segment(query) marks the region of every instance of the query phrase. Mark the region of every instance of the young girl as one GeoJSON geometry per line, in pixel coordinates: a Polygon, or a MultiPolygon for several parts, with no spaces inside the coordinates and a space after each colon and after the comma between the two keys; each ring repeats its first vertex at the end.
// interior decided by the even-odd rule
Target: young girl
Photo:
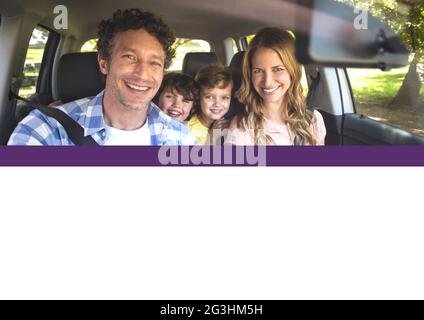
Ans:
{"type": "Polygon", "coordinates": [[[189,128],[195,135],[199,144],[214,143],[209,138],[209,134],[212,134],[211,129],[223,129],[229,125],[227,121],[223,118],[229,109],[231,101],[231,96],[233,84],[231,72],[228,67],[220,65],[210,65],[200,70],[196,75],[195,79],[199,86],[200,90],[199,102],[195,106],[195,113],[191,118],[187,124],[189,128]]]}
{"type": "Polygon", "coordinates": [[[301,86],[301,67],[294,57],[294,38],[289,32],[274,28],[265,28],[259,31],[251,43],[243,61],[243,76],[241,88],[238,92],[239,101],[246,106],[241,115],[233,119],[230,126],[230,130],[226,140],[226,144],[245,145],[324,145],[326,131],[322,116],[318,111],[311,113],[307,109],[301,86]]]}
{"type": "Polygon", "coordinates": [[[170,73],[165,75],[160,88],[153,101],[167,114],[180,122],[187,120],[192,113],[194,103],[198,100],[199,94],[199,89],[197,84],[191,76],[177,73],[170,73]]]}

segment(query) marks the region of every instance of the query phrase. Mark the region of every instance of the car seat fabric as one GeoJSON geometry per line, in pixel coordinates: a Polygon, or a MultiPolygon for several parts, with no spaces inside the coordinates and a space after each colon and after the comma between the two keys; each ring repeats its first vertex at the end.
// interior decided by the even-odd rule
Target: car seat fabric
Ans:
{"type": "Polygon", "coordinates": [[[216,54],[213,52],[190,52],[185,55],[183,62],[182,72],[193,77],[194,77],[200,69],[208,65],[215,64],[219,63],[216,54]]]}
{"type": "Polygon", "coordinates": [[[104,78],[99,69],[97,58],[97,52],[85,52],[81,53],[71,53],[63,55],[60,60],[58,68],[57,84],[58,94],[58,99],[65,103],[87,97],[96,96],[99,92],[103,90],[105,85],[104,78]]]}

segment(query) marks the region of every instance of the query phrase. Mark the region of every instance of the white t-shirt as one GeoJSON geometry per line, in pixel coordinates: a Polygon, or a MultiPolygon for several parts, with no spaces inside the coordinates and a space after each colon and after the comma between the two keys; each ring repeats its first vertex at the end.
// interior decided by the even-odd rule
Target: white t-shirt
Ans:
{"type": "Polygon", "coordinates": [[[104,145],[151,145],[151,136],[147,120],[144,125],[138,129],[129,131],[117,129],[106,125],[106,137],[104,145]]]}

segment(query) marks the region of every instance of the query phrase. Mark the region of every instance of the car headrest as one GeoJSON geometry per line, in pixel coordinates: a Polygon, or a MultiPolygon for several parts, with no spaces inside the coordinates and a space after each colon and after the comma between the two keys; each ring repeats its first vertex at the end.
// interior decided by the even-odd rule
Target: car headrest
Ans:
{"type": "Polygon", "coordinates": [[[65,103],[87,97],[95,96],[101,91],[103,90],[105,85],[104,78],[99,69],[96,52],[84,52],[82,53],[71,53],[63,55],[59,61],[57,83],[58,95],[59,95],[58,99],[65,103]]]}
{"type": "Polygon", "coordinates": [[[242,79],[242,69],[243,61],[246,51],[241,51],[236,53],[233,57],[229,66],[230,69],[232,73],[232,76],[234,84],[234,90],[236,91],[240,88],[242,79]]]}
{"type": "Polygon", "coordinates": [[[194,77],[200,69],[208,65],[213,64],[218,64],[218,58],[214,52],[190,52],[185,55],[183,62],[182,72],[189,75],[194,77]]]}

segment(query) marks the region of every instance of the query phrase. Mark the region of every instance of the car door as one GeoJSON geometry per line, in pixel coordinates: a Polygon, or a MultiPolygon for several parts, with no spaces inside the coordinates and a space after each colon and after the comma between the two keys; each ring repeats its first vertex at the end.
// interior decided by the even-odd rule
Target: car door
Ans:
{"type": "Polygon", "coordinates": [[[408,105],[407,99],[401,100],[397,99],[408,76],[410,65],[405,67],[386,71],[375,69],[344,69],[344,73],[348,83],[350,94],[352,98],[353,112],[344,114],[342,125],[342,143],[348,145],[419,145],[424,144],[424,99],[421,91],[415,106],[408,105]]]}

